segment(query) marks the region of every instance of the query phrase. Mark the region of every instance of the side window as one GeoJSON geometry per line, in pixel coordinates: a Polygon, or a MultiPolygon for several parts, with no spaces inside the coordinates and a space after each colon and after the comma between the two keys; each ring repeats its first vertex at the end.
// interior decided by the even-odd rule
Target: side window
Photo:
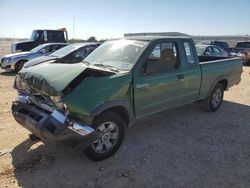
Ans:
{"type": "Polygon", "coordinates": [[[47,31],[46,34],[47,32],[47,37],[48,39],[46,40],[51,41],[63,41],[64,39],[64,33],[61,31],[47,31]]]}
{"type": "Polygon", "coordinates": [[[218,54],[222,52],[221,51],[219,48],[215,47],[213,48],[214,54],[218,54]]]}
{"type": "Polygon", "coordinates": [[[187,63],[192,66],[196,65],[195,64],[195,60],[194,55],[191,44],[190,42],[184,42],[185,56],[186,54],[187,63]]]}
{"type": "Polygon", "coordinates": [[[75,57],[79,57],[79,56],[83,58],[85,57],[85,48],[83,47],[79,48],[75,53],[75,57]]]}
{"type": "Polygon", "coordinates": [[[144,65],[143,70],[143,74],[145,75],[149,75],[153,74],[166,72],[168,71],[177,69],[179,65],[179,56],[176,44],[172,42],[168,42],[164,43],[158,43],[151,52],[144,65]]]}
{"type": "Polygon", "coordinates": [[[88,46],[90,47],[86,47],[85,50],[85,54],[86,56],[89,55],[93,50],[94,52],[95,47],[93,46],[88,46]]]}
{"type": "Polygon", "coordinates": [[[51,46],[47,46],[43,47],[43,48],[38,51],[42,53],[47,53],[51,51],[51,46]]]}
{"type": "Polygon", "coordinates": [[[54,45],[52,46],[51,47],[51,52],[53,52],[59,49],[60,46],[58,45],[54,45]]]}
{"type": "Polygon", "coordinates": [[[44,41],[48,41],[47,32],[48,31],[44,31],[44,41]]]}
{"type": "Polygon", "coordinates": [[[45,31],[44,30],[41,34],[41,41],[45,42],[48,41],[47,36],[47,32],[45,31]]]}
{"type": "Polygon", "coordinates": [[[204,53],[204,55],[212,55],[212,51],[211,47],[207,47],[204,53]]]}
{"type": "Polygon", "coordinates": [[[64,47],[66,47],[66,45],[57,45],[56,50],[58,50],[64,47]]]}

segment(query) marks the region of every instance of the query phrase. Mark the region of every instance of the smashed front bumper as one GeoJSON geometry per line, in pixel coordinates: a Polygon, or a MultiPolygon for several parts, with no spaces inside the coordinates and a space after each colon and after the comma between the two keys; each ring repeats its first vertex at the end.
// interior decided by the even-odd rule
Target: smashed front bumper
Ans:
{"type": "Polygon", "coordinates": [[[80,124],[75,122],[72,125],[72,120],[70,120],[71,124],[68,126],[69,119],[65,115],[58,111],[48,107],[44,104],[37,103],[28,96],[19,96],[18,100],[14,101],[12,107],[12,113],[14,117],[17,122],[39,138],[44,142],[53,142],[63,144],[74,148],[81,147],[86,147],[90,145],[94,141],[98,139],[98,134],[94,129],[89,126],[80,124]]]}

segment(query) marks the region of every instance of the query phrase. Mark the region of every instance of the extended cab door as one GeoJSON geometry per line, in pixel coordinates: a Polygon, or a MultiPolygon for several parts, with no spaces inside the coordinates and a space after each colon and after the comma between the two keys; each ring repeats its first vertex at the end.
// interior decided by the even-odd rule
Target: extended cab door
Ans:
{"type": "Polygon", "coordinates": [[[134,80],[134,100],[136,117],[138,118],[164,110],[172,107],[181,105],[182,101],[182,97],[185,95],[184,78],[183,72],[180,65],[179,49],[177,43],[173,40],[160,40],[159,42],[155,42],[147,55],[146,59],[140,69],[140,73],[136,77],[134,80]]]}
{"type": "Polygon", "coordinates": [[[199,60],[195,48],[194,42],[190,39],[191,40],[184,40],[180,43],[182,43],[181,48],[183,48],[184,49],[180,51],[184,53],[181,56],[182,68],[182,72],[184,76],[184,89],[185,93],[182,97],[182,105],[188,104],[193,102],[196,101],[199,95],[202,79],[201,73],[201,69],[199,64],[199,60]]]}
{"type": "Polygon", "coordinates": [[[151,51],[144,62],[138,76],[135,76],[134,83],[134,100],[136,117],[138,118],[155,113],[174,107],[180,106],[194,102],[198,97],[201,81],[201,72],[193,42],[191,41],[175,40],[170,40],[155,42],[151,51]]]}

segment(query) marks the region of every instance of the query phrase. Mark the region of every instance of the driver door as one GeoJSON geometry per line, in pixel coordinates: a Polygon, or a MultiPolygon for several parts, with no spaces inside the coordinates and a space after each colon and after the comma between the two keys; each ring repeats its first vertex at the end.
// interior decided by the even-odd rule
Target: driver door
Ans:
{"type": "Polygon", "coordinates": [[[175,42],[169,41],[164,42],[156,43],[153,49],[145,62],[139,75],[137,79],[135,79],[134,90],[134,98],[136,117],[139,118],[168,109],[175,106],[179,106],[182,100],[184,84],[184,76],[180,67],[179,60],[179,55],[177,45],[175,42]]]}

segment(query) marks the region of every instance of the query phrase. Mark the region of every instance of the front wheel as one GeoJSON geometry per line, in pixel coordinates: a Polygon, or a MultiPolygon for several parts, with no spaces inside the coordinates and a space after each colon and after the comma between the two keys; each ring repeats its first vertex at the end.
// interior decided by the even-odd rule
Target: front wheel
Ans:
{"type": "Polygon", "coordinates": [[[15,66],[15,71],[18,73],[23,67],[23,65],[28,61],[24,60],[21,60],[17,62],[15,66]]]}
{"type": "Polygon", "coordinates": [[[110,156],[116,152],[120,146],[123,140],[125,132],[125,123],[119,115],[113,112],[109,111],[102,114],[96,118],[95,119],[93,123],[93,127],[97,131],[101,133],[101,137],[97,140],[93,142],[90,146],[87,147],[85,151],[88,158],[95,161],[99,161],[104,159],[110,156]]]}
{"type": "Polygon", "coordinates": [[[205,108],[209,111],[215,111],[219,109],[222,103],[224,94],[224,88],[222,84],[218,83],[217,83],[209,95],[203,102],[205,108]]]}

